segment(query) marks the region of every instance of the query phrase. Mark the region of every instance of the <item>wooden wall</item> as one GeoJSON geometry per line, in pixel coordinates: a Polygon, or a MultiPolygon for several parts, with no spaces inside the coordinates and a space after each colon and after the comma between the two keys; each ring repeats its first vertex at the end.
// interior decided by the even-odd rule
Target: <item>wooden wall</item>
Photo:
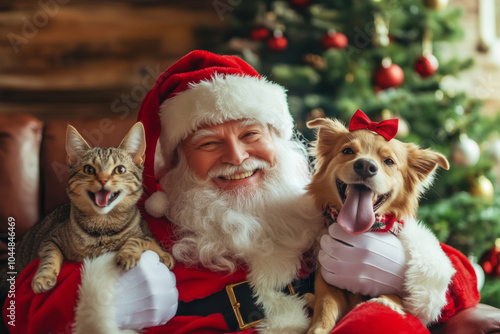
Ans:
{"type": "MultiPolygon", "coordinates": [[[[217,11],[212,0],[120,0],[0,0],[0,114],[23,113],[33,114],[43,119],[94,116],[119,116],[136,113],[144,94],[154,84],[154,79],[174,61],[197,46],[197,33],[202,26],[206,34],[212,29],[222,29],[225,20],[217,11]]],[[[482,53],[477,50],[478,36],[478,5],[476,1],[452,0],[449,5],[465,7],[464,25],[467,35],[463,42],[450,46],[450,53],[475,57],[476,68],[446,83],[449,87],[468,91],[471,96],[485,100],[485,113],[491,114],[500,110],[500,69],[497,60],[500,56],[492,53],[482,53]]]]}
{"type": "Polygon", "coordinates": [[[145,92],[151,88],[158,76],[172,63],[197,45],[196,34],[199,28],[220,29],[223,23],[214,9],[211,1],[112,1],[42,0],[36,1],[0,0],[0,113],[5,114],[26,112],[44,119],[64,117],[121,116],[127,113],[136,113],[145,92]]]}

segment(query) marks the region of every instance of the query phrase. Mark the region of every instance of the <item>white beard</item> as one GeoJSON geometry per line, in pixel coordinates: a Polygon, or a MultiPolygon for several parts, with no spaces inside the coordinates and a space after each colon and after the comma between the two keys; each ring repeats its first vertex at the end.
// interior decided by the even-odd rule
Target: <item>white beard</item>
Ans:
{"type": "Polygon", "coordinates": [[[272,167],[260,160],[248,159],[241,167],[229,166],[230,174],[237,171],[261,168],[265,176],[257,189],[243,187],[232,190],[221,190],[212,184],[210,175],[221,175],[221,166],[215,171],[210,171],[207,180],[201,180],[188,168],[184,154],[179,152],[179,163],[162,178],[160,183],[166,194],[167,200],[166,215],[174,225],[176,241],[172,251],[177,261],[193,265],[201,265],[211,270],[233,272],[239,264],[250,264],[251,259],[268,255],[279,249],[293,249],[293,253],[306,251],[311,245],[318,232],[318,213],[311,198],[305,194],[305,187],[311,178],[306,156],[300,144],[274,137],[277,150],[276,164],[272,167]]]}

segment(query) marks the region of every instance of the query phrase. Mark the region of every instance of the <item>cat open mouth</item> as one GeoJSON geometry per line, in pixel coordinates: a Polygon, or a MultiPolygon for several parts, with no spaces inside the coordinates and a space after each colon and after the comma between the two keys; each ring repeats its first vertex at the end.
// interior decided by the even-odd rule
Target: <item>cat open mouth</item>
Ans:
{"type": "Polygon", "coordinates": [[[92,200],[97,206],[101,207],[105,207],[109,205],[117,198],[120,193],[121,192],[117,192],[113,193],[109,191],[102,189],[101,190],[94,193],[89,191],[88,192],[89,195],[92,200]]]}
{"type": "Polygon", "coordinates": [[[374,212],[378,210],[382,205],[389,197],[391,193],[389,192],[381,195],[377,195],[369,188],[362,184],[345,184],[342,180],[338,179],[336,181],[337,188],[343,204],[344,202],[345,204],[350,188],[354,187],[361,191],[371,191],[373,195],[372,194],[373,210],[374,212]]]}

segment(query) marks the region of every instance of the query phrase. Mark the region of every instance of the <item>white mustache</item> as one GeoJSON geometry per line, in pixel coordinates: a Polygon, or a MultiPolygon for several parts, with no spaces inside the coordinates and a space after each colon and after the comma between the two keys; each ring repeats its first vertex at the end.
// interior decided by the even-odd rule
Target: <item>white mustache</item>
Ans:
{"type": "Polygon", "coordinates": [[[232,175],[242,173],[251,172],[258,169],[266,169],[271,168],[271,165],[267,162],[263,160],[255,158],[250,158],[245,160],[242,164],[237,166],[233,165],[223,165],[212,168],[208,173],[208,178],[226,177],[232,175]]]}

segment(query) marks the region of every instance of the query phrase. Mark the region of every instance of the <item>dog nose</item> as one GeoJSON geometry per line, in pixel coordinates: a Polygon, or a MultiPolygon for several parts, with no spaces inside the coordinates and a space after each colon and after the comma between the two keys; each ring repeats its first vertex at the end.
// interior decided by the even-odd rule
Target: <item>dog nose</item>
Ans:
{"type": "Polygon", "coordinates": [[[355,161],[353,166],[354,170],[357,174],[363,178],[368,178],[373,176],[377,174],[378,170],[378,167],[376,163],[372,160],[362,158],[355,161]]]}

